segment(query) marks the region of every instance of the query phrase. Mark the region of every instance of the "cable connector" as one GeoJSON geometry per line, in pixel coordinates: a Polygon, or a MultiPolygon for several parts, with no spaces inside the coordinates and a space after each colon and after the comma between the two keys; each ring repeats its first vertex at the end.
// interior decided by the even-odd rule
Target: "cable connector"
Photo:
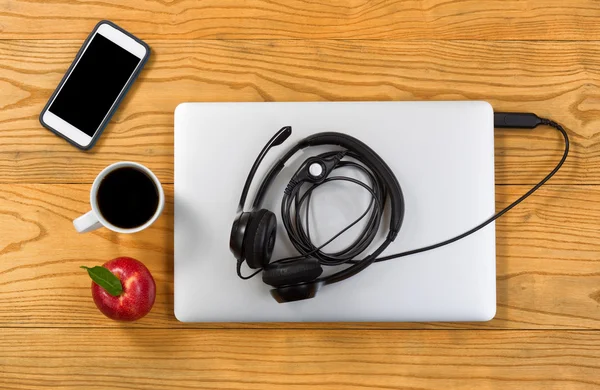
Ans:
{"type": "Polygon", "coordinates": [[[284,193],[289,196],[291,195],[294,189],[299,183],[299,181],[294,178],[292,178],[285,188],[284,193]]]}
{"type": "Polygon", "coordinates": [[[337,163],[338,163],[344,158],[347,153],[347,150],[342,150],[336,154],[334,158],[336,162],[337,163]]]}
{"type": "Polygon", "coordinates": [[[533,129],[539,125],[544,124],[543,119],[532,113],[516,113],[494,112],[494,128],[504,128],[527,129],[533,129]]]}

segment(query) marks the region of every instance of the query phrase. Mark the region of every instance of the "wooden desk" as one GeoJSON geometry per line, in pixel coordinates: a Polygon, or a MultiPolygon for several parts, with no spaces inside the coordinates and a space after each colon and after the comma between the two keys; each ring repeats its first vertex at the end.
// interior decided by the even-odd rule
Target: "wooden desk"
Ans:
{"type": "MultiPolygon", "coordinates": [[[[594,0],[504,1],[433,0],[423,1],[262,0],[152,1],[1,0],[0,15],[0,389],[76,388],[213,389],[405,389],[586,389],[600,386],[600,49],[600,3],[594,0]],[[532,111],[556,120],[569,128],[573,152],[558,177],[497,223],[498,312],[494,320],[487,323],[401,324],[183,325],[173,317],[173,112],[178,102],[189,101],[432,100],[437,99],[485,99],[498,110],[532,111]],[[93,25],[106,17],[147,41],[153,49],[151,60],[95,148],[83,154],[40,126],[36,118],[93,25]],[[103,229],[87,235],[76,235],[70,220],[87,211],[90,182],[104,166],[122,159],[138,161],[153,169],[165,184],[168,200],[165,214],[150,230],[132,236],[118,235],[103,229]],[[158,292],[155,308],[144,320],[131,324],[114,323],[102,316],[90,298],[90,281],[79,266],[100,264],[122,254],[143,260],[156,277],[158,292]]],[[[557,131],[541,128],[532,132],[496,131],[497,204],[500,208],[517,197],[549,171],[559,158],[563,145],[557,131]]]]}

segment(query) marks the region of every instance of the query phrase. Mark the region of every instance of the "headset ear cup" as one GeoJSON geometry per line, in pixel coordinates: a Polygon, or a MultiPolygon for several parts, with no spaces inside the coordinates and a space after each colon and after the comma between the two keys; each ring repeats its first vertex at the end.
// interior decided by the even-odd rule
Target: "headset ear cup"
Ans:
{"type": "Polygon", "coordinates": [[[307,259],[296,261],[289,263],[278,263],[270,264],[263,272],[262,277],[264,283],[274,287],[278,287],[308,282],[312,281],[319,277],[323,271],[322,267],[317,258],[307,258],[307,259]]]}
{"type": "Polygon", "coordinates": [[[277,222],[275,214],[268,210],[263,209],[252,213],[249,224],[244,237],[244,241],[243,250],[246,261],[249,267],[254,269],[263,268],[268,265],[273,252],[276,238],[277,222]]]}

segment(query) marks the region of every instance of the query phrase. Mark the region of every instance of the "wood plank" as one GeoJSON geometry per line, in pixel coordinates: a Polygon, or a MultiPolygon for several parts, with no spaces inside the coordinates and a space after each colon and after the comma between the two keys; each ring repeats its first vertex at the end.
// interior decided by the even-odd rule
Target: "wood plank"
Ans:
{"type": "MultiPolygon", "coordinates": [[[[173,315],[173,186],[166,186],[167,206],[164,215],[149,230],[133,235],[118,235],[104,229],[84,235],[76,234],[70,221],[88,210],[88,185],[0,185],[0,224],[3,228],[0,238],[0,326],[39,327],[240,327],[235,324],[184,325],[177,322],[173,315]],[[106,320],[95,307],[90,296],[90,281],[79,265],[99,265],[112,258],[125,255],[135,257],[146,263],[156,279],[158,294],[154,309],[147,317],[133,324],[121,324],[106,320]]],[[[541,189],[538,193],[500,220],[497,226],[497,257],[498,309],[496,319],[487,323],[409,324],[294,324],[282,325],[288,327],[321,328],[325,326],[340,328],[445,328],[600,329],[600,260],[597,255],[600,251],[600,234],[597,227],[600,216],[600,186],[553,186],[541,189]]],[[[527,190],[526,186],[497,186],[497,207],[504,206],[527,190]]],[[[280,324],[253,324],[244,326],[259,328],[269,327],[280,328],[280,324]]]]}
{"type": "MultiPolygon", "coordinates": [[[[153,57],[95,148],[89,153],[80,152],[40,126],[37,117],[77,51],[80,41],[0,41],[0,183],[72,183],[91,182],[99,170],[110,163],[124,159],[140,161],[153,169],[164,183],[173,183],[173,111],[180,102],[191,101],[449,100],[489,100],[497,110],[530,111],[551,117],[569,128],[572,139],[571,156],[562,171],[551,183],[600,184],[600,144],[597,140],[600,127],[599,73],[600,49],[596,43],[574,42],[451,42],[429,41],[406,42],[350,41],[151,41],[153,57]]],[[[523,184],[536,182],[553,167],[561,155],[562,143],[556,130],[538,129],[532,132],[499,131],[496,138],[497,184],[523,184]]]]}
{"type": "Polygon", "coordinates": [[[600,38],[600,29],[597,20],[600,15],[600,7],[595,0],[532,0],[528,1],[504,0],[431,0],[425,1],[409,0],[337,0],[317,1],[295,0],[258,0],[243,2],[232,0],[129,1],[107,0],[100,2],[81,2],[73,0],[4,0],[0,5],[0,39],[83,39],[100,19],[110,19],[144,39],[166,38],[171,39],[271,39],[300,38],[305,39],[328,38],[361,39],[459,39],[504,40],[526,39],[535,40],[592,40],[600,38]]]}
{"type": "Polygon", "coordinates": [[[302,389],[307,388],[356,390],[368,388],[389,389],[496,389],[501,388],[536,389],[591,389],[600,387],[600,333],[596,331],[567,332],[561,331],[396,331],[268,330],[181,330],[177,331],[130,329],[5,329],[0,335],[2,346],[0,350],[0,386],[4,389],[73,389],[77,388],[178,389],[302,389]]]}

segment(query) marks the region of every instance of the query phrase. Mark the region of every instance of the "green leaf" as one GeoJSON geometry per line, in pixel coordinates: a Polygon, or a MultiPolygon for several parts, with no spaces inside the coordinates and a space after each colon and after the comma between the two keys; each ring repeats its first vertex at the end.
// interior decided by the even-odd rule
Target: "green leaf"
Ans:
{"type": "Polygon", "coordinates": [[[105,267],[97,266],[90,268],[84,266],[79,267],[86,270],[89,275],[94,282],[106,290],[110,295],[115,296],[119,296],[123,291],[121,282],[114,274],[105,267]]]}

